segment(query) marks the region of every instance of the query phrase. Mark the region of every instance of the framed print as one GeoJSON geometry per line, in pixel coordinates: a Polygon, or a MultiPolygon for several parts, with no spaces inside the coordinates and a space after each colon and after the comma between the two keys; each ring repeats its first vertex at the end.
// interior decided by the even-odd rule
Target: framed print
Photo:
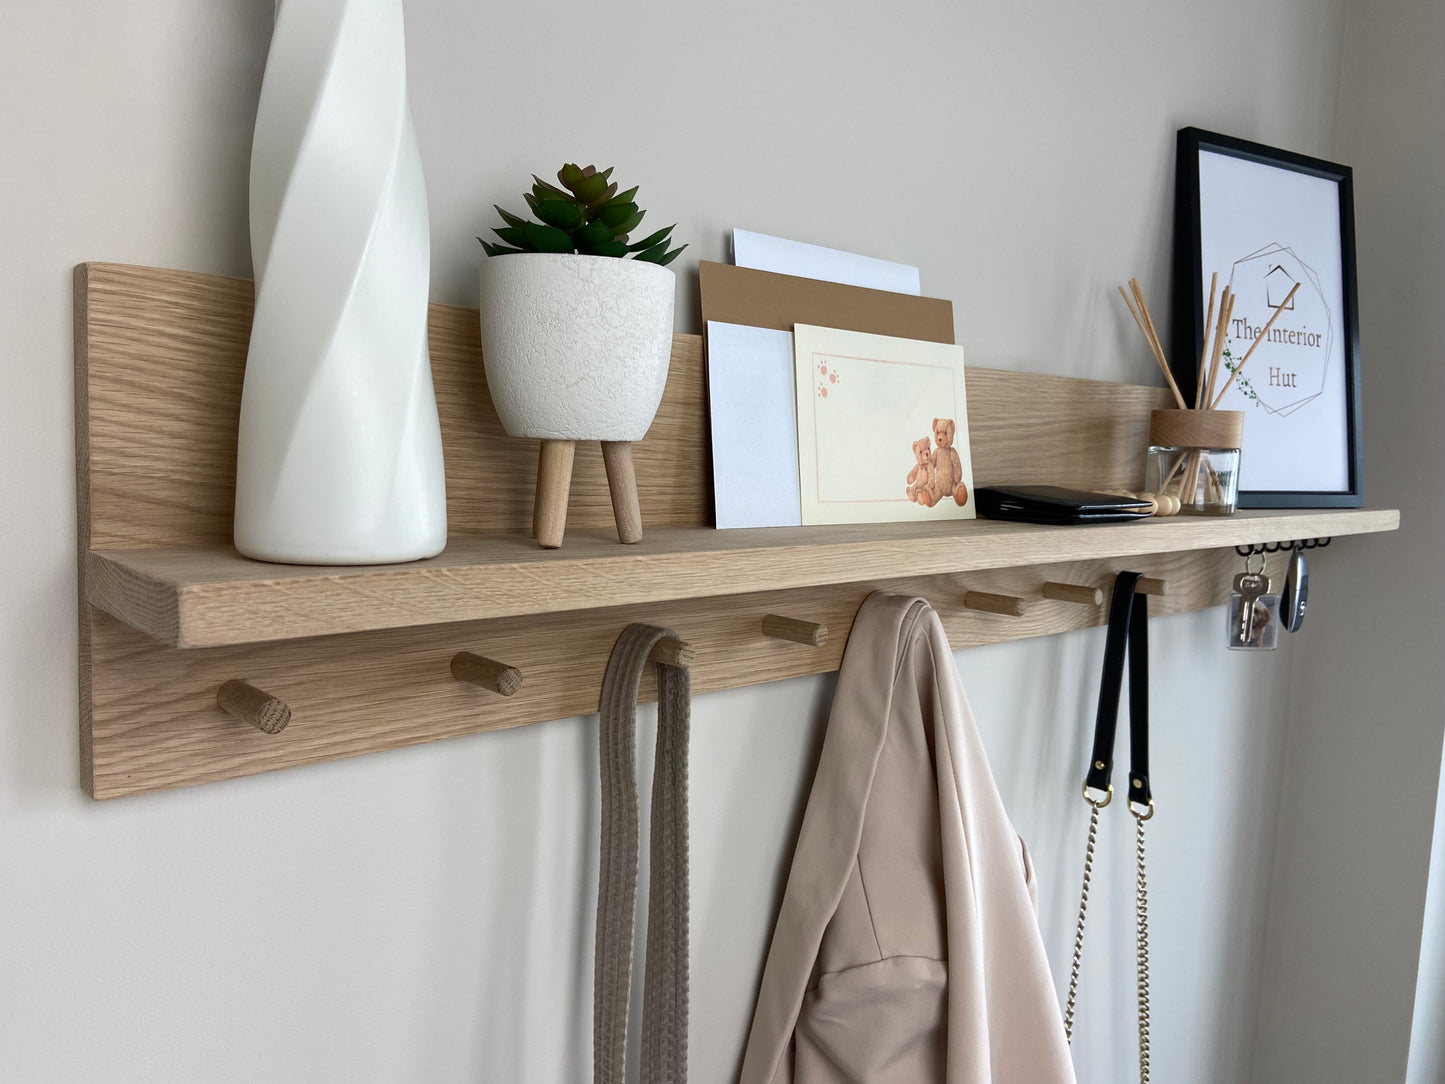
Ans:
{"type": "Polygon", "coordinates": [[[1177,153],[1172,371],[1187,401],[1193,403],[1211,276],[1218,272],[1220,287],[1230,285],[1235,301],[1225,346],[1225,367],[1234,372],[1252,346],[1254,352],[1216,404],[1219,409],[1243,410],[1245,423],[1240,468],[1239,507],[1357,507],[1362,505],[1359,348],[1351,168],[1194,128],[1178,132],[1177,153]],[[1278,310],[1278,317],[1262,341],[1254,344],[1278,310]]]}
{"type": "Polygon", "coordinates": [[[798,468],[802,525],[975,518],[962,346],[797,324],[794,329],[798,468]]]}

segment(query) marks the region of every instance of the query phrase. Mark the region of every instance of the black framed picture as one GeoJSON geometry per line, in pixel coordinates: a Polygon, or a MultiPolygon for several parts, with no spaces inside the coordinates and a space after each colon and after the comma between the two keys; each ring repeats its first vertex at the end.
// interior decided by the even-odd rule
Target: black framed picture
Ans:
{"type": "Polygon", "coordinates": [[[1194,128],[1183,128],[1177,138],[1172,371],[1188,402],[1194,404],[1212,275],[1217,272],[1220,290],[1229,285],[1235,299],[1214,406],[1245,412],[1239,500],[1240,507],[1357,507],[1363,504],[1361,465],[1360,374],[1352,173],[1349,167],[1194,128]]]}

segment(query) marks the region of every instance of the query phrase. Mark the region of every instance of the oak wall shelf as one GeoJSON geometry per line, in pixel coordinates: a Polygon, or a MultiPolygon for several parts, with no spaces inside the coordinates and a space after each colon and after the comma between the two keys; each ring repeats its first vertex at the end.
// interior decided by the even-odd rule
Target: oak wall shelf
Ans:
{"type": "MultiPolygon", "coordinates": [[[[706,406],[699,338],[678,334],[663,405],[635,457],[646,536],[638,545],[618,546],[599,452],[579,447],[566,544],[558,551],[539,550],[529,535],[536,464],[535,442],[506,438],[490,406],[480,360],[475,310],[432,305],[429,337],[447,460],[449,547],[437,558],[405,565],[321,568],[253,563],[230,548],[236,424],[253,292],[247,280],[117,265],[87,264],[76,269],[77,460],[79,507],[82,780],[96,799],[182,786],[595,711],[606,658],[622,626],[637,620],[674,627],[694,651],[693,684],[699,693],[838,668],[856,606],[875,588],[916,592],[933,599],[957,648],[1101,625],[1106,606],[1046,597],[1045,583],[1099,588],[1126,566],[1168,583],[1150,613],[1175,613],[1223,602],[1239,544],[1392,531],[1400,518],[1391,510],[1251,512],[1220,519],[1177,517],[1116,526],[1051,528],[983,521],[717,532],[707,526],[706,406]],[[289,726],[271,735],[217,708],[217,690],[230,680],[261,688],[292,711],[289,726]],[[520,675],[510,696],[454,678],[449,667],[460,652],[503,661],[520,675]],[[769,614],[828,628],[824,643],[794,643],[763,632],[769,614]],[[964,609],[969,592],[1023,599],[1006,614],[964,609]]],[[[969,368],[971,445],[978,484],[1045,482],[1099,489],[1138,485],[1149,411],[1167,402],[1165,389],[969,368]]]]}
{"type": "Polygon", "coordinates": [[[710,528],[665,528],[649,532],[641,543],[622,548],[613,531],[573,531],[561,550],[542,550],[526,535],[456,536],[438,558],[405,565],[318,567],[259,564],[224,546],[91,552],[87,577],[91,604],[164,643],[181,648],[209,647],[662,602],[735,593],[739,584],[754,592],[1110,558],[1392,530],[1399,524],[1395,511],[1244,512],[1221,519],[1177,517],[1120,525],[1060,528],[991,521],[718,531],[710,528]]]}

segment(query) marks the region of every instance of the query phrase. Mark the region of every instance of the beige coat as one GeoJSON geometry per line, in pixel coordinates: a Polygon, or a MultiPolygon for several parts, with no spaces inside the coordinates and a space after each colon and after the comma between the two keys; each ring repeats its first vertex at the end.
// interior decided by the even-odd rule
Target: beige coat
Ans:
{"type": "Polygon", "coordinates": [[[745,1084],[1048,1084],[1074,1080],[1059,1009],[1036,920],[1031,866],[999,798],[940,620],[923,599],[874,594],[862,606],[850,634],[823,748],[766,965],[740,1079],[745,1084]]]}

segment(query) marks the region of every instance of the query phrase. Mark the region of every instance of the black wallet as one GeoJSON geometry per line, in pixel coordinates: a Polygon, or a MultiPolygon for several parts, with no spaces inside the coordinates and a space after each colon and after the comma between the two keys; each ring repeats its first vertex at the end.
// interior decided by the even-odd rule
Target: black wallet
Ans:
{"type": "Polygon", "coordinates": [[[982,487],[974,493],[977,515],[988,518],[1044,524],[1068,525],[1125,522],[1146,518],[1151,514],[1152,504],[1136,498],[1074,490],[1052,486],[982,487]]]}

